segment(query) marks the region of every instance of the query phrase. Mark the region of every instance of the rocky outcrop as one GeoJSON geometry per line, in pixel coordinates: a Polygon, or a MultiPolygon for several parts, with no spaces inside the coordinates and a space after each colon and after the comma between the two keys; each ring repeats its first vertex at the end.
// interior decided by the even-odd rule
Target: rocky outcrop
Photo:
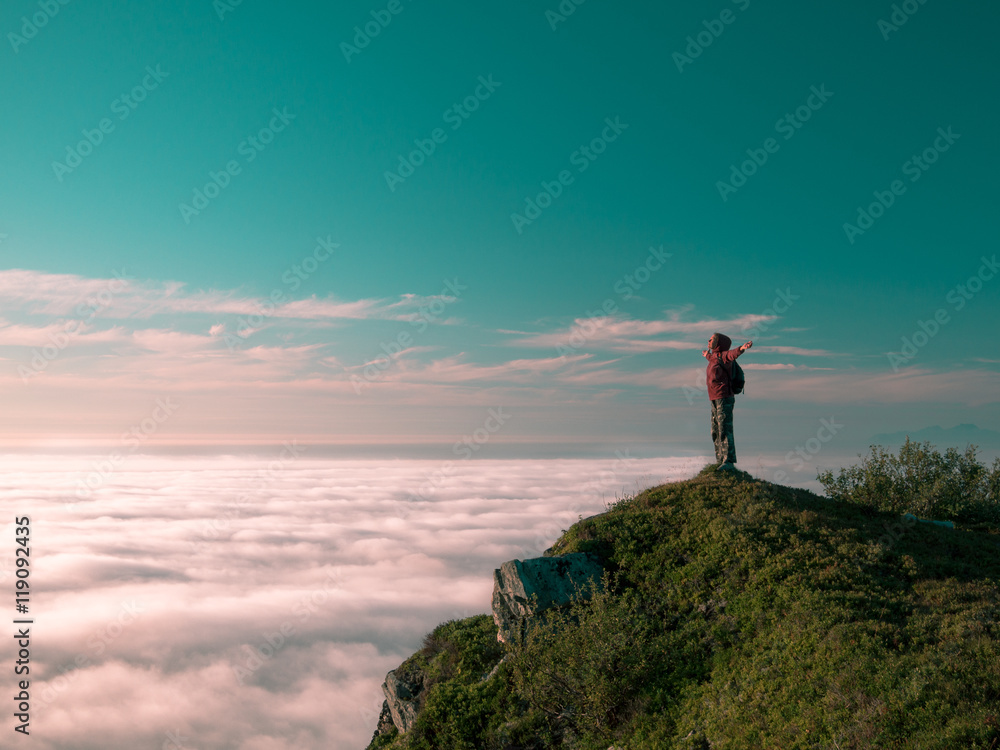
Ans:
{"type": "MultiPolygon", "coordinates": [[[[568,604],[578,595],[589,596],[596,587],[601,586],[604,569],[595,557],[585,553],[574,553],[560,556],[507,561],[494,571],[493,617],[498,629],[497,639],[503,642],[509,642],[522,631],[528,619],[546,610],[568,604]]],[[[404,734],[413,727],[425,696],[425,675],[405,662],[402,666],[388,673],[382,687],[385,699],[372,742],[395,729],[404,734]]],[[[500,667],[498,663],[484,680],[492,677],[500,667]]]]}
{"type": "Polygon", "coordinates": [[[378,724],[371,741],[372,744],[382,735],[388,734],[394,729],[403,734],[412,728],[425,696],[425,675],[420,671],[412,668],[408,661],[400,667],[388,673],[382,685],[382,690],[385,697],[379,717],[378,724]],[[403,668],[408,668],[407,672],[403,672],[403,668]]]}
{"type": "Polygon", "coordinates": [[[604,569],[596,558],[586,553],[574,553],[560,556],[507,561],[494,571],[494,588],[492,601],[493,617],[498,629],[498,641],[509,642],[522,632],[527,619],[546,609],[565,605],[578,595],[586,596],[601,584],[601,579],[604,569]]]}
{"type": "Polygon", "coordinates": [[[397,669],[388,673],[382,687],[391,720],[400,733],[404,733],[410,729],[415,721],[417,713],[422,702],[423,682],[423,676],[419,674],[409,675],[397,675],[397,669]]]}
{"type": "Polygon", "coordinates": [[[378,719],[378,723],[372,738],[371,743],[375,742],[377,738],[392,731],[395,727],[391,716],[391,712],[389,708],[388,701],[384,700],[382,706],[381,712],[378,719]]]}

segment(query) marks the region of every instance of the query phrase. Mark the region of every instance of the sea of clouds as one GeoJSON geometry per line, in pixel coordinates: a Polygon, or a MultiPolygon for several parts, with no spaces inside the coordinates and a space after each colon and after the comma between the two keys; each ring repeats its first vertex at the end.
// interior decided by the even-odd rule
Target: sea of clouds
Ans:
{"type": "Polygon", "coordinates": [[[6,635],[0,630],[0,696],[7,696],[0,746],[13,745],[15,676],[14,613],[15,516],[30,516],[31,574],[30,741],[34,750],[362,750],[371,738],[383,698],[380,687],[386,673],[419,648],[424,634],[443,621],[491,611],[492,571],[505,560],[538,556],[576,520],[603,511],[607,502],[638,489],[694,475],[708,457],[502,460],[353,459],[309,457],[308,452],[282,450],[271,456],[133,455],[110,466],[106,456],[1,455],[0,588],[8,591],[6,635]]]}

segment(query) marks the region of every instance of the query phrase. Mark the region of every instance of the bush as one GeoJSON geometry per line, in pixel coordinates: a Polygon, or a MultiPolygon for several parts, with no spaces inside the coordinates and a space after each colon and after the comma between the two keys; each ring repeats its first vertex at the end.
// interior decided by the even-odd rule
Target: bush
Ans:
{"type": "Polygon", "coordinates": [[[508,703],[508,691],[503,680],[484,678],[497,664],[504,654],[503,646],[497,642],[495,625],[491,616],[486,614],[442,623],[424,638],[423,647],[395,671],[422,684],[422,704],[413,728],[405,735],[392,734],[390,740],[369,746],[368,750],[403,748],[414,750],[489,750],[503,745],[487,740],[497,733],[495,725],[512,711],[508,703]]]}
{"type": "Polygon", "coordinates": [[[650,638],[649,629],[632,602],[628,604],[621,598],[602,592],[589,602],[577,602],[569,611],[549,613],[545,623],[530,629],[525,642],[517,649],[513,664],[516,687],[531,705],[551,718],[567,720],[577,730],[612,727],[618,723],[649,668],[638,645],[650,638]]]}
{"type": "Polygon", "coordinates": [[[1000,459],[996,460],[991,469],[977,461],[977,447],[970,444],[963,453],[950,447],[943,455],[928,442],[913,442],[908,438],[896,457],[881,446],[870,446],[870,456],[864,457],[859,465],[841,469],[836,478],[830,470],[816,476],[829,497],[894,513],[912,513],[920,517],[951,520],[973,524],[980,523],[997,524],[1000,520],[1000,459]]]}

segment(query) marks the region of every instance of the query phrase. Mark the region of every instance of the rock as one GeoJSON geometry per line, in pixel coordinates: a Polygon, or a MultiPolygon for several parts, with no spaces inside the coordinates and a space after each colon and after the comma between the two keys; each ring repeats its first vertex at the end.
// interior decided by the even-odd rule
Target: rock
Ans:
{"type": "Polygon", "coordinates": [[[390,733],[395,729],[387,701],[383,701],[381,712],[379,716],[377,726],[369,743],[369,748],[377,742],[379,737],[390,733]]]}
{"type": "Polygon", "coordinates": [[[422,677],[408,679],[397,676],[396,669],[388,673],[382,688],[392,723],[400,733],[406,733],[413,725],[422,701],[423,682],[422,677]]]}
{"type": "Polygon", "coordinates": [[[377,726],[371,740],[370,744],[374,743],[378,737],[391,731],[395,726],[392,719],[388,701],[383,701],[381,712],[379,716],[377,726]]]}
{"type": "Polygon", "coordinates": [[[493,616],[498,629],[498,641],[507,642],[522,632],[526,619],[544,610],[569,604],[579,588],[584,595],[592,593],[594,586],[600,586],[604,569],[594,557],[586,553],[573,553],[560,556],[507,561],[494,571],[494,588],[492,602],[493,616]]]}
{"type": "Polygon", "coordinates": [[[503,664],[507,661],[509,654],[505,654],[497,663],[488,674],[484,675],[482,679],[483,681],[487,681],[493,678],[493,677],[499,670],[503,664]]]}

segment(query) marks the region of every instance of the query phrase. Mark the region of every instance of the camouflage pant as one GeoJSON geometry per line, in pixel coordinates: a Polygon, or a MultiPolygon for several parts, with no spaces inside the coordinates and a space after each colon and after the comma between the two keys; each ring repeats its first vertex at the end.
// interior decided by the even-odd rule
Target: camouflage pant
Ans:
{"type": "Polygon", "coordinates": [[[725,398],[712,400],[711,425],[711,432],[716,454],[717,462],[725,462],[736,463],[736,457],[733,430],[733,407],[736,399],[731,396],[725,398]]]}

